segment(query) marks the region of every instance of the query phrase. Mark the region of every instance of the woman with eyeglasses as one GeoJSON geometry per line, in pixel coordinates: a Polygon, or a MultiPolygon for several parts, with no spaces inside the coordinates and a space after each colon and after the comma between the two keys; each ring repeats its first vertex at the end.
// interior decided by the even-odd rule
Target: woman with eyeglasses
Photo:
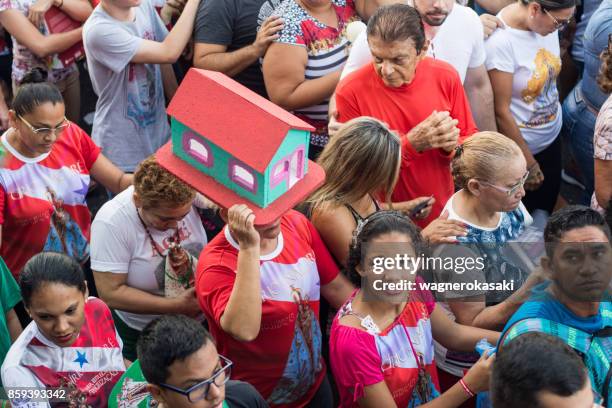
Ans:
{"type": "Polygon", "coordinates": [[[551,213],[556,203],[561,181],[561,142],[558,137],[562,124],[562,113],[556,83],[561,68],[560,49],[558,31],[568,25],[575,11],[575,0],[520,0],[502,9],[497,16],[505,26],[495,31],[485,42],[487,56],[486,65],[494,93],[494,107],[499,132],[513,140],[518,144],[525,158],[529,175],[525,183],[526,194],[525,205],[530,211],[541,209],[551,213]]]}
{"type": "MultiPolygon", "coordinates": [[[[484,272],[464,275],[484,282],[493,283],[513,280],[515,291],[470,291],[468,300],[464,296],[452,294],[440,306],[459,323],[499,331],[526,298],[530,289],[540,280],[540,275],[534,272],[529,280],[526,272],[507,260],[503,251],[505,243],[517,239],[526,227],[532,223],[532,218],[521,201],[525,194],[524,185],[528,176],[525,158],[518,145],[513,141],[496,132],[481,132],[475,134],[457,148],[451,166],[454,183],[459,189],[443,207],[449,214],[449,219],[461,221],[467,226],[467,235],[457,237],[458,247],[450,250],[465,252],[468,257],[484,259],[484,272]]],[[[477,353],[463,353],[447,349],[436,342],[436,355],[443,390],[449,387],[478,359],[477,353]]],[[[448,248],[439,248],[441,252],[448,248]]]]}
{"type": "MultiPolygon", "coordinates": [[[[63,254],[44,251],[30,259],[21,273],[20,289],[27,312],[33,321],[29,324],[11,347],[1,368],[2,383],[5,389],[26,390],[47,390],[63,388],[66,392],[57,392],[53,397],[60,397],[62,403],[72,407],[106,407],[110,392],[125,370],[125,362],[121,355],[122,342],[115,328],[109,308],[99,299],[88,296],[88,286],[80,265],[73,259],[63,254]]],[[[29,396],[15,392],[7,394],[14,407],[22,406],[29,396]]],[[[43,398],[40,403],[30,402],[26,406],[51,407],[50,403],[43,398]]]]}
{"type": "Polygon", "coordinates": [[[358,288],[341,308],[334,319],[331,330],[330,347],[331,366],[340,395],[340,407],[432,407],[458,407],[477,393],[487,390],[489,377],[494,358],[487,354],[446,392],[440,390],[433,348],[433,338],[452,348],[471,351],[480,339],[484,338],[495,344],[499,336],[498,332],[465,326],[452,321],[436,302],[429,292],[418,287],[424,283],[418,270],[402,270],[400,264],[386,262],[403,257],[417,260],[426,249],[418,228],[403,214],[391,211],[382,211],[370,215],[356,231],[349,252],[347,271],[350,280],[358,288]],[[398,288],[384,285],[399,284],[406,286],[398,288]],[[382,271],[375,268],[382,264],[386,265],[382,271]]]}
{"type": "Polygon", "coordinates": [[[265,408],[269,406],[258,392],[248,383],[231,379],[233,362],[218,353],[213,338],[200,322],[182,315],[165,315],[149,323],[144,329],[138,343],[138,359],[129,368],[114,388],[109,401],[109,408],[125,407],[146,408],[154,406],[161,408],[265,408]]]}
{"type": "Polygon", "coordinates": [[[91,219],[85,198],[92,177],[113,192],[118,193],[132,183],[132,175],[126,175],[101,154],[99,149],[85,132],[65,117],[65,105],[61,93],[55,85],[44,81],[44,72],[35,69],[24,77],[24,82],[17,91],[9,116],[11,126],[1,137],[0,142],[6,153],[3,166],[0,170],[0,253],[17,279],[28,258],[42,251],[53,251],[67,254],[85,267],[87,276],[89,256],[89,236],[91,219]]]}

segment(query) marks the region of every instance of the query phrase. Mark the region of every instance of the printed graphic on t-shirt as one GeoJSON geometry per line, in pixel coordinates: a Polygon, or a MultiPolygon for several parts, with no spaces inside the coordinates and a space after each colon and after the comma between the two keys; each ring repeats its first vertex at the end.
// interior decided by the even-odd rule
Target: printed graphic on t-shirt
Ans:
{"type": "MultiPolygon", "coordinates": [[[[129,64],[127,91],[127,117],[132,120],[135,126],[139,128],[145,128],[154,124],[158,116],[158,106],[164,104],[162,92],[161,88],[155,85],[160,83],[157,77],[160,73],[153,64],[129,64]]],[[[143,39],[155,41],[154,33],[150,31],[146,31],[143,35],[143,39]]]]}
{"type": "Polygon", "coordinates": [[[321,332],[318,320],[309,302],[319,301],[320,295],[320,284],[316,263],[311,252],[300,259],[294,264],[283,264],[270,261],[263,263],[261,273],[262,297],[273,301],[294,302],[297,307],[297,314],[293,331],[293,339],[284,370],[267,402],[274,404],[289,404],[299,400],[309,392],[317,379],[322,368],[321,357],[321,332]]]}
{"type": "Polygon", "coordinates": [[[51,187],[47,187],[48,199],[52,206],[53,210],[50,217],[50,228],[44,246],[43,251],[59,252],[64,253],[80,262],[84,262],[87,258],[89,254],[89,244],[79,225],[74,221],[68,212],[64,210],[63,201],[51,187]]]}
{"type": "Polygon", "coordinates": [[[109,309],[99,299],[89,298],[85,308],[85,323],[81,329],[81,333],[73,345],[64,348],[56,347],[50,347],[35,336],[27,346],[21,359],[21,364],[32,372],[42,384],[48,387],[63,387],[67,389],[68,406],[81,407],[98,407],[107,406],[107,399],[114,385],[121,376],[124,370],[120,344],[117,339],[115,328],[109,309]]]}
{"type": "Polygon", "coordinates": [[[405,314],[399,323],[394,326],[388,333],[375,336],[376,347],[381,359],[381,370],[396,402],[409,400],[408,407],[416,407],[439,396],[439,392],[430,370],[435,370],[434,361],[433,339],[431,333],[431,325],[424,304],[415,304],[420,314],[415,326],[408,325],[405,314]]]}
{"type": "Polygon", "coordinates": [[[542,47],[535,56],[535,67],[532,75],[528,82],[527,86],[521,93],[522,98],[525,103],[534,103],[534,110],[528,121],[521,123],[520,126],[530,128],[538,127],[554,121],[558,113],[558,94],[556,84],[556,80],[561,68],[561,63],[560,58],[542,47]]]}
{"type": "MultiPolygon", "coordinates": [[[[149,256],[152,261],[159,259],[159,253],[165,255],[158,264],[155,270],[155,276],[159,290],[167,297],[173,297],[177,296],[189,287],[193,286],[193,267],[190,267],[197,259],[203,248],[203,244],[198,242],[192,242],[184,245],[180,244],[181,248],[186,251],[188,255],[192,257],[191,261],[187,258],[188,265],[180,271],[175,271],[167,265],[166,259],[170,248],[174,243],[177,235],[173,234],[162,239],[152,241],[148,236],[147,239],[150,244],[150,252],[149,256]],[[177,275],[178,272],[184,272],[184,275],[177,275]]],[[[179,242],[189,241],[193,234],[189,228],[184,220],[179,223],[178,230],[178,238],[179,242]]]]}
{"type": "Polygon", "coordinates": [[[294,328],[294,338],[287,359],[287,363],[282,375],[267,402],[274,404],[289,404],[302,398],[311,388],[317,379],[322,368],[321,359],[321,331],[316,317],[310,306],[308,296],[303,297],[300,288],[291,287],[294,300],[298,308],[298,313],[294,328]]]}

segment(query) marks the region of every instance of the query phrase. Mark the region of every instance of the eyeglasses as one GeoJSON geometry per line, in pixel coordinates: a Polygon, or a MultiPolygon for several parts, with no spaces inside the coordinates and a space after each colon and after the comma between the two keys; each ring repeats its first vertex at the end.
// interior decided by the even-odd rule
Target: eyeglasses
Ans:
{"type": "Polygon", "coordinates": [[[53,134],[60,135],[66,129],[70,126],[70,123],[65,116],[63,119],[63,122],[55,128],[50,128],[44,127],[36,128],[32,125],[24,118],[20,115],[17,117],[24,122],[33,133],[43,136],[47,136],[53,134]]]}
{"type": "Polygon", "coordinates": [[[222,364],[220,368],[216,370],[210,378],[192,386],[187,389],[183,389],[175,386],[163,383],[159,384],[161,387],[186,396],[191,403],[193,403],[205,399],[207,399],[211,384],[213,384],[218,388],[224,385],[229,381],[231,374],[231,368],[233,364],[230,360],[219,354],[220,361],[222,364]]]}
{"type": "Polygon", "coordinates": [[[560,21],[556,18],[547,10],[543,8],[541,9],[553,20],[556,29],[560,29],[564,28],[572,22],[573,17],[563,20],[560,21]]]}
{"type": "Polygon", "coordinates": [[[527,171],[521,178],[521,180],[517,183],[509,188],[498,186],[494,184],[483,181],[481,181],[482,183],[487,185],[501,192],[505,192],[507,196],[511,196],[515,194],[519,189],[523,187],[526,181],[529,176],[529,171],[527,171]]]}

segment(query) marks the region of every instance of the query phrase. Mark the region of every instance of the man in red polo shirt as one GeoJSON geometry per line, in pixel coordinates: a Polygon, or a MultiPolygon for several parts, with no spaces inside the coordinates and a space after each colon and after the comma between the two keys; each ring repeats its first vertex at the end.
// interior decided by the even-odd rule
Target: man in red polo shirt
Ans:
{"type": "Polygon", "coordinates": [[[439,216],[443,207],[454,191],[450,169],[450,163],[456,146],[477,131],[460,78],[456,70],[449,64],[426,56],[427,43],[422,22],[415,8],[401,4],[380,7],[369,21],[367,29],[368,42],[373,58],[373,63],[353,72],[340,83],[336,91],[336,108],[340,123],[361,116],[370,116],[384,121],[401,136],[403,154],[400,175],[391,199],[401,211],[404,202],[420,197],[433,195],[435,199],[430,216],[416,221],[422,228],[439,216]]]}

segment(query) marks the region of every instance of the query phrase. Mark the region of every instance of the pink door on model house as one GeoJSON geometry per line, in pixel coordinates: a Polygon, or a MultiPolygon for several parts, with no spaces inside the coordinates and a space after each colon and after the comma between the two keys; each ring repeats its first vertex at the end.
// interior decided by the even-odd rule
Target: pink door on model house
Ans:
{"type": "Polygon", "coordinates": [[[300,147],[290,154],[278,161],[273,171],[272,182],[272,187],[274,187],[284,180],[287,182],[287,191],[296,183],[304,177],[304,148],[300,147]]]}

